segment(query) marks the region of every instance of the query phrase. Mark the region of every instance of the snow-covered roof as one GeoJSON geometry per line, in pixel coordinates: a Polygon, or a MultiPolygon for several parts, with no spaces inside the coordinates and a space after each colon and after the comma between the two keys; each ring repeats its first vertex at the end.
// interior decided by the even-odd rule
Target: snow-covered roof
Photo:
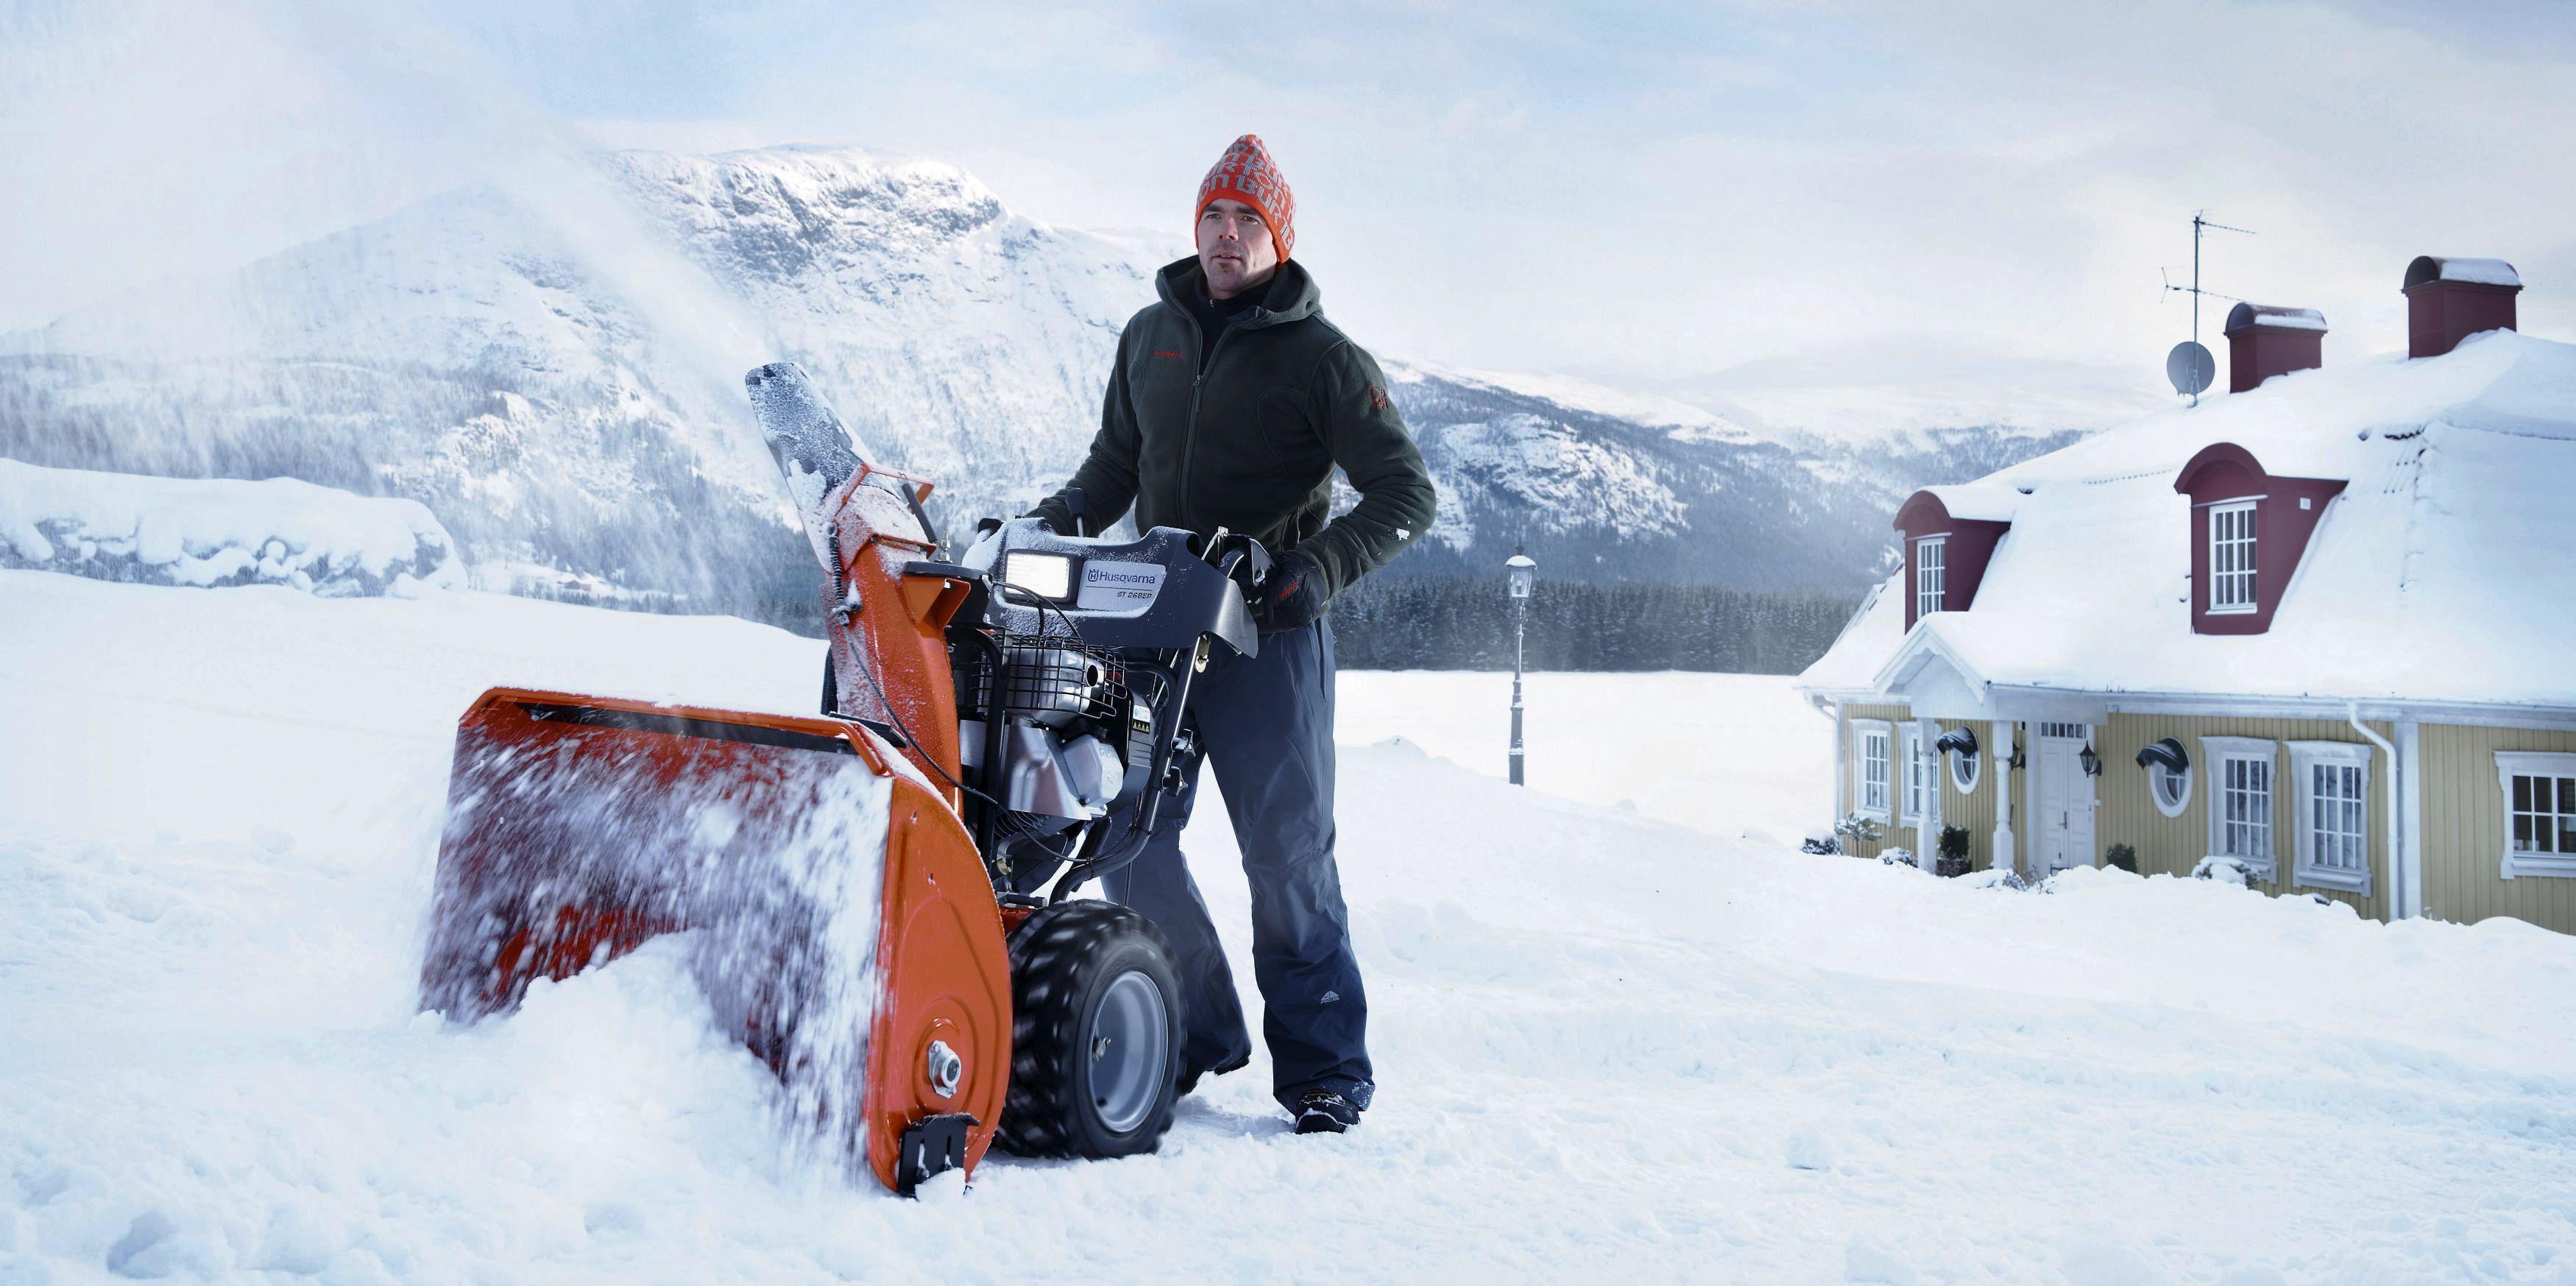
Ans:
{"type": "Polygon", "coordinates": [[[2517,272],[2510,263],[2499,259],[2432,256],[2420,256],[2411,263],[2404,279],[2404,286],[2410,288],[2436,280],[2518,288],[2522,285],[2517,272]]]}
{"type": "Polygon", "coordinates": [[[2010,522],[2025,494],[2011,485],[1985,480],[1975,482],[1927,487],[1921,490],[1937,498],[1950,518],[2010,522]]]}
{"type": "MultiPolygon", "coordinates": [[[[2101,693],[2250,694],[2342,700],[2408,700],[2576,707],[2576,646],[2566,605],[2576,601],[2576,503],[2576,347],[2504,330],[2473,338],[2445,356],[2295,372],[2255,390],[2134,423],[1993,474],[1978,485],[2026,488],[1968,611],[1932,614],[1899,644],[1884,622],[1851,630],[1799,682],[1810,690],[1847,689],[1874,636],[1891,640],[1875,654],[1882,691],[1926,653],[1941,655],[1971,683],[2101,693]],[[2346,480],[2321,518],[2266,634],[2197,635],[2190,626],[2189,497],[2173,490],[2177,472],[2201,448],[2222,441],[2246,448],[2269,474],[2346,480]]],[[[1881,605],[1901,630],[1902,594],[1880,593],[1881,605]]]]}
{"type": "Polygon", "coordinates": [[[2227,334],[2252,326],[2324,332],[2329,329],[2321,311],[2313,308],[2300,308],[2239,302],[2229,313],[2224,329],[2227,334]]]}
{"type": "Polygon", "coordinates": [[[1898,586],[1902,572],[1871,588],[1833,645],[1799,676],[1797,687],[1822,693],[1848,695],[1873,689],[1878,671],[1905,635],[1905,612],[1898,586]]]}

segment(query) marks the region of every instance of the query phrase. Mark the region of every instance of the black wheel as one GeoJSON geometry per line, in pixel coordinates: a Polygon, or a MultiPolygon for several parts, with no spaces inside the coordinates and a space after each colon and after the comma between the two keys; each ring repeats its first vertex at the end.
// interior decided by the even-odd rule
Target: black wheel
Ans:
{"type": "Polygon", "coordinates": [[[1029,916],[1008,940],[1014,995],[1012,1073],[996,1141],[1009,1152],[1032,1157],[1106,1158],[1153,1152],[1171,1124],[1182,1023],[1178,991],[1163,938],[1147,919],[1121,904],[1085,900],[1048,905],[1029,916]]]}

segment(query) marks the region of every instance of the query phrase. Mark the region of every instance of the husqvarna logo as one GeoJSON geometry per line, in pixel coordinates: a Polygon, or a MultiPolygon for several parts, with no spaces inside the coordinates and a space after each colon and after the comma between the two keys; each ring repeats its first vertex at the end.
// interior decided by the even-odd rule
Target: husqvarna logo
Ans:
{"type": "Polygon", "coordinates": [[[1078,610],[1117,613],[1139,612],[1151,606],[1157,596],[1166,570],[1160,564],[1102,561],[1092,561],[1085,564],[1076,606],[1078,610]]]}

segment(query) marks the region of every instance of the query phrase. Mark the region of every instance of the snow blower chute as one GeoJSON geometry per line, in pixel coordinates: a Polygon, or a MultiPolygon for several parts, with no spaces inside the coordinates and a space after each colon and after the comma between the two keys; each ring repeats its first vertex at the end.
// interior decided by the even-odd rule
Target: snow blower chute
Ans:
{"type": "Polygon", "coordinates": [[[984,521],[970,550],[947,562],[922,506],[929,485],[876,467],[794,364],[774,363],[745,376],[760,426],[825,570],[827,659],[821,715],[750,713],[508,687],[485,692],[460,721],[422,985],[422,1005],[464,1022],[515,1009],[533,979],[563,979],[668,933],[687,932],[689,958],[719,1017],[779,1074],[789,1115],[901,1193],[943,1169],[972,1169],[992,1142],[1029,1155],[1107,1157],[1153,1150],[1169,1126],[1183,1014],[1160,934],[1130,909],[1072,895],[1134,857],[1169,816],[1195,747],[1182,719],[1193,680],[1215,646],[1257,650],[1245,595],[1267,575],[1268,556],[1250,539],[1160,528],[1123,543],[1055,532],[1035,520],[984,521]]]}

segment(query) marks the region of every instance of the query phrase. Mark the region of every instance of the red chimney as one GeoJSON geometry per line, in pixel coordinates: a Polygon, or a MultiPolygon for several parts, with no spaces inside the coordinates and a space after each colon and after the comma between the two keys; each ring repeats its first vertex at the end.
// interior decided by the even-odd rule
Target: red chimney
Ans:
{"type": "Polygon", "coordinates": [[[2411,359],[2447,354],[2468,336],[2494,329],[2516,329],[2515,295],[2522,289],[2518,275],[2510,264],[2496,259],[2418,256],[2405,273],[2403,291],[2409,302],[2411,359]]]}
{"type": "Polygon", "coordinates": [[[2320,311],[2306,308],[2289,308],[2240,302],[2230,312],[2224,330],[2230,345],[2230,393],[2241,393],[2255,388],[2272,376],[2321,367],[2321,344],[2328,327],[2320,311]]]}

